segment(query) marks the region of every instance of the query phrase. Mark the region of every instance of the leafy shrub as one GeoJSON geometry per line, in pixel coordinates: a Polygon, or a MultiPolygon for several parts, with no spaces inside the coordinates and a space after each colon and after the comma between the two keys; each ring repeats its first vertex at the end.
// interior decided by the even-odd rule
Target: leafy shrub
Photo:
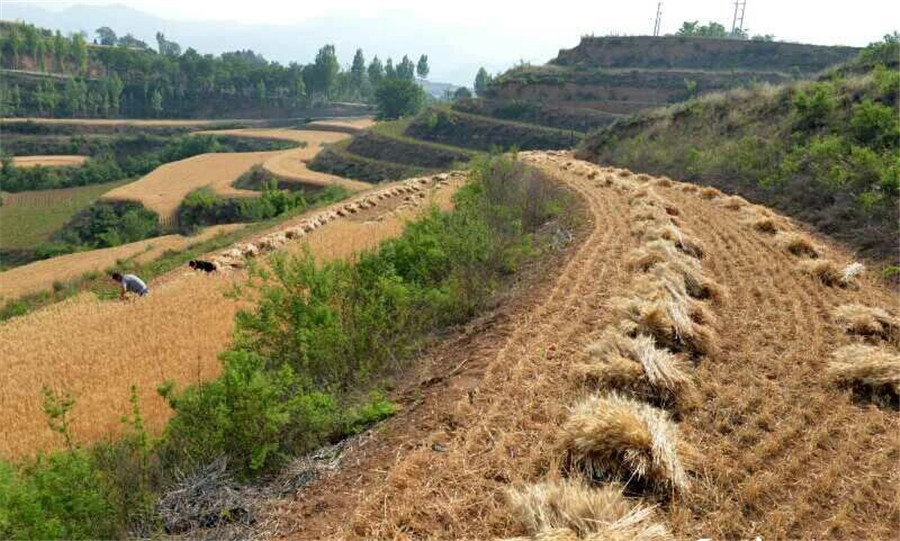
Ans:
{"type": "Polygon", "coordinates": [[[0,461],[0,537],[7,539],[107,539],[122,537],[123,533],[113,506],[114,497],[92,457],[83,450],[55,452],[38,458],[18,469],[10,464],[0,461]]]}
{"type": "Polygon", "coordinates": [[[139,203],[127,201],[100,201],[77,213],[56,235],[56,241],[78,246],[101,247],[113,246],[137,241],[159,235],[160,231],[157,215],[139,203]]]}
{"type": "Polygon", "coordinates": [[[885,105],[873,102],[870,98],[861,103],[854,105],[850,123],[856,138],[860,143],[878,148],[896,148],[900,139],[900,119],[894,109],[885,105]]]}
{"type": "Polygon", "coordinates": [[[798,130],[811,131],[826,126],[829,122],[831,113],[835,106],[833,94],[827,83],[819,83],[812,86],[809,93],[802,89],[797,91],[793,101],[795,118],[795,125],[798,130]]]}
{"type": "Polygon", "coordinates": [[[303,192],[293,192],[277,188],[277,180],[265,181],[263,193],[258,198],[224,198],[216,194],[209,187],[201,187],[187,195],[178,209],[179,226],[183,232],[189,233],[202,226],[229,223],[262,221],[291,211],[306,209],[308,204],[303,192]]]}
{"type": "Polygon", "coordinates": [[[375,98],[378,112],[377,117],[382,120],[391,120],[414,115],[420,111],[425,101],[425,93],[421,86],[413,80],[402,78],[385,78],[379,84],[375,91],[375,98]]]}

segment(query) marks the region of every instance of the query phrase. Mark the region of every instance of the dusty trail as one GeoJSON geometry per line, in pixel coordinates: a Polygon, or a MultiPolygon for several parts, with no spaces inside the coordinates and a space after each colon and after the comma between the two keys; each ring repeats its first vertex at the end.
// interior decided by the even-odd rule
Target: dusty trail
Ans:
{"type": "MultiPolygon", "coordinates": [[[[78,442],[90,442],[121,430],[120,416],[128,409],[129,385],[138,384],[142,410],[148,429],[158,434],[171,413],[154,389],[169,378],[182,386],[216,376],[220,366],[217,356],[231,341],[235,313],[243,304],[224,295],[247,276],[241,269],[229,269],[208,277],[182,267],[150,283],[151,295],[134,302],[105,302],[86,294],[0,324],[0,442],[0,457],[15,457],[61,446],[60,437],[49,430],[41,408],[41,385],[70,392],[78,399],[73,414],[73,430],[78,442]]],[[[294,253],[307,245],[319,260],[349,257],[401,232],[405,221],[413,218],[431,202],[445,209],[450,206],[450,197],[463,180],[458,176],[442,187],[428,180],[414,196],[401,194],[379,200],[378,204],[326,223],[300,238],[288,241],[281,249],[294,253]]],[[[349,204],[343,202],[289,220],[255,238],[279,234],[328,211],[349,204]]],[[[380,184],[377,191],[386,191],[404,183],[380,184]]]]}
{"type": "MultiPolygon", "coordinates": [[[[661,502],[660,512],[668,528],[679,538],[893,538],[900,529],[899,417],[895,411],[856,402],[848,390],[836,388],[824,370],[831,351],[852,341],[831,319],[830,310],[851,301],[900,313],[897,298],[872,276],[863,275],[858,288],[830,288],[796,270],[797,258],[775,244],[771,235],[754,230],[748,223],[761,212],[758,208],[726,209],[719,198],[709,200],[646,176],[621,175],[632,182],[643,182],[675,209],[680,226],[704,246],[703,269],[729,292],[725,301],[714,308],[719,349],[703,357],[693,370],[701,399],[699,407],[678,421],[682,438],[697,450],[690,491],[661,502]]],[[[564,181],[583,197],[590,223],[556,275],[529,293],[531,298],[476,323],[461,337],[434,349],[422,362],[429,367],[417,389],[405,389],[399,397],[405,411],[345,452],[342,469],[299,492],[296,498],[269,503],[265,523],[268,534],[280,538],[484,539],[520,535],[504,496],[507,488],[560,477],[561,453],[555,445],[569,406],[586,390],[572,374],[584,348],[612,318],[609,300],[625,292],[636,273],[624,267],[625,255],[638,244],[628,232],[628,192],[593,181],[598,167],[545,153],[524,153],[524,157],[564,181]]],[[[815,239],[826,256],[844,265],[852,259],[839,247],[823,239],[815,239]]],[[[799,230],[786,219],[776,219],[788,229],[799,230]]]]}

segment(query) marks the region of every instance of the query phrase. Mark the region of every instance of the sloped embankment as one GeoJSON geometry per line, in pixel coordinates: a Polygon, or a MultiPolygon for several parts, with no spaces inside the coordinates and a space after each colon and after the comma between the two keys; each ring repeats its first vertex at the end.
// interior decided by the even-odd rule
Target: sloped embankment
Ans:
{"type": "Polygon", "coordinates": [[[564,181],[584,198],[589,226],[553,279],[531,292],[532,301],[498,318],[487,317],[459,342],[432,350],[434,372],[406,396],[404,412],[347,450],[339,468],[292,499],[272,503],[271,520],[279,522],[281,535],[315,538],[488,538],[527,535],[571,539],[625,532],[625,538],[659,539],[668,537],[889,538],[899,527],[895,465],[900,456],[894,387],[900,380],[900,365],[891,329],[900,310],[893,294],[831,241],[809,235],[789,219],[716,190],[573,160],[565,154],[529,153],[524,158],[564,181]],[[844,347],[868,345],[883,350],[881,378],[842,379],[841,362],[856,364],[872,360],[844,347]]]}

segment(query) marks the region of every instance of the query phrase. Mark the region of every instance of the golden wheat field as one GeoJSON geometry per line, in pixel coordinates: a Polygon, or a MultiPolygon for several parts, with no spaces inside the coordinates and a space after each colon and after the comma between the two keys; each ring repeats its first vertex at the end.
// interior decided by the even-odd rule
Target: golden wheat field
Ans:
{"type": "Polygon", "coordinates": [[[189,119],[88,119],[60,118],[17,117],[13,118],[0,118],[0,123],[19,123],[56,124],[91,126],[140,126],[151,127],[204,126],[222,123],[245,122],[254,122],[250,120],[231,119],[215,120],[189,119]]]}
{"type": "MultiPolygon", "coordinates": [[[[226,348],[231,338],[234,315],[241,303],[224,295],[245,277],[244,271],[232,270],[209,276],[179,269],[148,284],[152,294],[132,302],[102,302],[87,294],[0,324],[0,421],[0,456],[9,457],[21,456],[60,446],[62,442],[48,427],[41,410],[41,386],[70,391],[76,398],[73,429],[79,442],[99,439],[120,429],[118,419],[127,409],[130,384],[138,384],[142,410],[149,427],[158,432],[170,415],[167,407],[154,389],[169,378],[183,385],[216,376],[220,366],[216,355],[226,348]]],[[[431,201],[447,209],[451,194],[460,183],[458,179],[446,187],[414,201],[404,201],[402,195],[381,201],[379,205],[327,223],[299,240],[291,241],[282,248],[295,253],[308,244],[315,257],[324,260],[349,256],[400,233],[404,224],[431,201]]],[[[303,215],[279,225],[277,231],[289,229],[306,220],[303,215]]]]}
{"type": "Polygon", "coordinates": [[[245,224],[225,224],[206,228],[196,235],[189,237],[173,234],[108,248],[99,249],[63,255],[17,267],[0,273],[0,299],[10,299],[52,287],[54,282],[70,280],[88,272],[104,270],[116,264],[118,260],[134,258],[139,262],[145,262],[154,259],[167,250],[178,250],[199,242],[209,239],[222,232],[229,232],[242,228],[245,224]]]}
{"type": "Polygon", "coordinates": [[[108,200],[127,200],[140,202],[147,208],[157,213],[164,220],[174,215],[182,201],[189,193],[201,187],[208,186],[220,195],[231,197],[256,197],[260,193],[250,190],[235,189],[232,185],[239,176],[249,170],[252,166],[262,163],[271,156],[274,152],[250,152],[246,153],[225,153],[203,154],[178,161],[164,164],[138,180],[109,191],[101,197],[108,200]]]}
{"type": "Polygon", "coordinates": [[[87,160],[87,156],[73,155],[44,155],[40,156],[17,156],[13,157],[13,165],[22,168],[27,168],[39,166],[52,167],[57,167],[76,166],[81,165],[87,160]]]}
{"type": "Polygon", "coordinates": [[[310,122],[305,125],[305,129],[317,130],[315,129],[345,131],[349,133],[359,132],[376,124],[373,119],[365,117],[363,118],[347,119],[322,120],[310,122]]]}
{"type": "MultiPolygon", "coordinates": [[[[283,179],[314,186],[327,186],[334,185],[341,186],[352,192],[368,189],[370,184],[310,170],[306,167],[306,163],[318,154],[323,145],[334,143],[348,138],[350,134],[332,131],[270,129],[237,129],[235,130],[219,130],[202,133],[271,139],[281,139],[298,142],[305,142],[307,146],[273,153],[261,164],[267,171],[283,179]]],[[[357,120],[359,124],[371,123],[370,119],[357,120]]],[[[353,126],[354,122],[348,120],[347,125],[353,126]]],[[[337,125],[345,124],[338,121],[332,121],[337,125]]]]}
{"type": "Polygon", "coordinates": [[[337,472],[298,493],[269,503],[262,521],[279,539],[480,539],[525,537],[531,539],[863,538],[893,539],[900,530],[900,419],[894,406],[877,398],[900,383],[897,328],[900,301],[875,273],[861,269],[847,250],[766,209],[674,181],[573,160],[569,153],[522,153],[523,158],[571,187],[586,206],[587,228],[546,283],[530,290],[519,308],[499,307],[447,344],[439,344],[420,361],[428,369],[397,390],[402,412],[347,448],[337,472]],[[836,274],[806,273],[809,253],[795,254],[775,233],[800,236],[836,274]],[[762,230],[754,225],[769,217],[773,221],[762,230]]]}

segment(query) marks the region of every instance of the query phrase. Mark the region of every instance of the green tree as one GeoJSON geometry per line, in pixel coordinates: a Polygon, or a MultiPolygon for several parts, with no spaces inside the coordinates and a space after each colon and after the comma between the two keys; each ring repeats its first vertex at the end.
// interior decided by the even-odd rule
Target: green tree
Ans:
{"type": "Polygon", "coordinates": [[[23,37],[18,25],[10,25],[7,37],[7,46],[13,58],[13,68],[18,70],[19,62],[19,58],[24,42],[23,37]]]}
{"type": "Polygon", "coordinates": [[[108,26],[104,26],[99,28],[95,31],[99,39],[99,44],[107,46],[115,46],[118,41],[116,33],[108,26]]]}
{"type": "Polygon", "coordinates": [[[39,40],[37,44],[36,54],[36,58],[37,66],[40,71],[47,71],[46,61],[45,59],[47,52],[47,43],[43,40],[39,40]]]}
{"type": "Polygon", "coordinates": [[[57,68],[60,72],[64,72],[64,63],[69,50],[68,42],[62,35],[58,29],[53,37],[53,54],[57,64],[57,68]]]}
{"type": "Polygon", "coordinates": [[[171,57],[179,57],[181,54],[181,48],[179,44],[173,41],[167,40],[162,32],[156,32],[156,38],[158,46],[158,51],[160,55],[171,57]]]}
{"type": "Polygon", "coordinates": [[[397,77],[397,72],[394,67],[392,59],[389,57],[386,62],[384,68],[384,79],[393,79],[397,77]]]}
{"type": "Polygon", "coordinates": [[[153,112],[154,116],[160,116],[163,110],[163,97],[161,92],[158,88],[151,94],[150,109],[153,112]]]}
{"type": "Polygon", "coordinates": [[[460,87],[454,92],[453,96],[454,100],[458,100],[470,98],[472,97],[472,93],[468,88],[464,87],[460,87]]]}
{"type": "Polygon", "coordinates": [[[367,70],[369,83],[372,87],[376,88],[384,77],[385,73],[384,67],[377,55],[376,55],[371,62],[367,70]]]}
{"type": "Polygon", "coordinates": [[[474,87],[475,91],[478,96],[483,96],[492,80],[491,76],[488,73],[482,66],[477,73],[475,79],[474,83],[474,87]]]}
{"type": "Polygon", "coordinates": [[[107,90],[109,107],[116,113],[118,113],[120,108],[120,99],[125,87],[124,82],[115,73],[111,78],[107,79],[107,90]]]}
{"type": "Polygon", "coordinates": [[[85,72],[87,68],[87,48],[85,38],[82,33],[76,33],[72,35],[71,55],[76,68],[76,72],[81,73],[85,72]]]}
{"type": "Polygon", "coordinates": [[[260,107],[265,107],[267,102],[267,91],[266,86],[264,80],[260,79],[256,86],[256,94],[257,102],[260,107]]]}
{"type": "Polygon", "coordinates": [[[401,61],[396,68],[396,73],[397,77],[402,79],[413,80],[415,77],[415,64],[409,59],[407,55],[404,55],[401,61]]]}
{"type": "Polygon", "coordinates": [[[425,101],[425,94],[420,85],[413,80],[402,78],[386,79],[381,82],[376,90],[376,101],[379,119],[389,120],[417,114],[421,109],[425,101]]]}
{"type": "Polygon", "coordinates": [[[353,89],[363,96],[366,82],[366,67],[365,60],[362,49],[357,49],[351,67],[350,74],[350,78],[353,89]]]}
{"type": "Polygon", "coordinates": [[[330,96],[335,86],[340,68],[336,54],[334,45],[329,44],[320,48],[316,56],[312,69],[312,80],[307,82],[307,88],[313,92],[327,97],[330,96]]]}
{"type": "Polygon", "coordinates": [[[427,78],[430,72],[427,55],[422,54],[420,57],[416,66],[416,72],[419,78],[423,79],[427,78]]]}

